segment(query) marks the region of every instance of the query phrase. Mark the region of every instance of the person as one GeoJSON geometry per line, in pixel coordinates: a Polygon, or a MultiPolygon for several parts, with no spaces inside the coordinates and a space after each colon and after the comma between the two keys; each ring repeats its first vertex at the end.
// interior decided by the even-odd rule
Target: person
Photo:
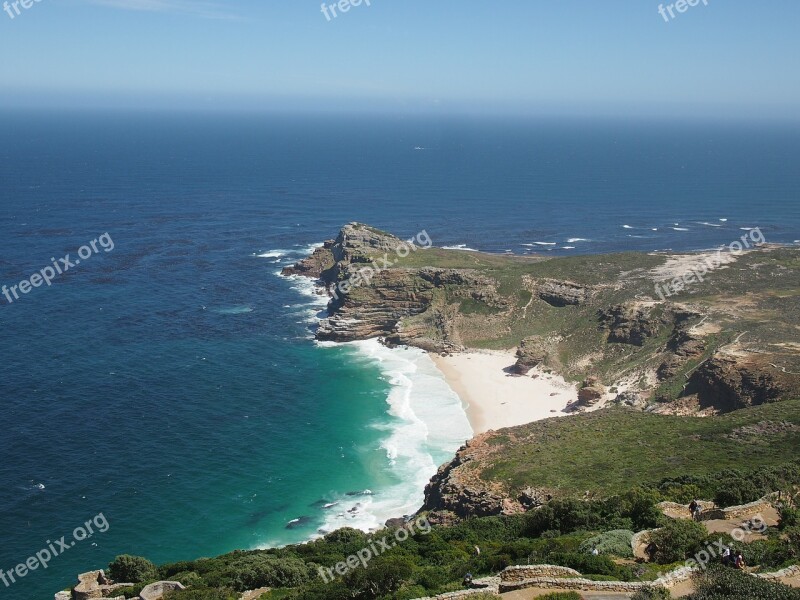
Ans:
{"type": "Polygon", "coordinates": [[[592,550],[591,554],[594,556],[598,556],[599,555],[599,551],[596,546],[592,550]]]}
{"type": "Polygon", "coordinates": [[[645,553],[647,554],[649,562],[654,562],[658,551],[658,547],[656,543],[651,541],[645,548],[645,553]]]}
{"type": "Polygon", "coordinates": [[[727,566],[731,564],[731,549],[727,547],[725,547],[723,552],[722,555],[722,564],[726,566],[727,566]]]}
{"type": "Polygon", "coordinates": [[[464,579],[463,583],[465,588],[470,588],[472,584],[473,578],[472,574],[468,572],[464,577],[464,579]]]}
{"type": "Polygon", "coordinates": [[[698,500],[694,500],[690,503],[689,507],[693,520],[698,520],[700,515],[701,509],[700,504],[696,501],[698,500]]]}
{"type": "Polygon", "coordinates": [[[738,552],[736,556],[734,565],[736,569],[743,570],[745,566],[745,562],[743,558],[742,552],[738,552]]]}

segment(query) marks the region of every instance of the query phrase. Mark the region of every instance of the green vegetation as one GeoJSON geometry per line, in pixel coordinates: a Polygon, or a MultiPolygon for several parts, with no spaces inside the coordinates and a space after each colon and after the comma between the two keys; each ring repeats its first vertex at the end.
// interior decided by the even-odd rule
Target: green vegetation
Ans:
{"type": "Polygon", "coordinates": [[[633,552],[631,544],[634,532],[627,530],[614,530],[600,534],[589,539],[582,543],[580,547],[581,552],[590,553],[595,549],[602,555],[608,554],[624,558],[633,558],[633,552]]]}
{"type": "Polygon", "coordinates": [[[647,537],[647,542],[656,544],[655,560],[660,563],[665,564],[686,560],[701,550],[708,535],[705,527],[699,523],[689,520],[670,520],[661,528],[650,533],[647,537]]]}
{"type": "MultiPolygon", "coordinates": [[[[684,559],[721,536],[708,536],[703,527],[691,521],[668,521],[655,507],[663,482],[629,490],[619,496],[601,500],[557,499],[534,511],[517,515],[468,519],[450,527],[435,527],[426,535],[418,533],[342,577],[324,580],[319,573],[320,567],[331,567],[392,531],[368,534],[352,529],[342,529],[310,543],[278,549],[236,552],[215,558],[169,564],[158,568],[156,579],[177,579],[190,585],[190,589],[167,596],[169,600],[230,600],[246,590],[269,586],[274,589],[263,597],[267,600],[374,600],[407,600],[461,589],[464,575],[469,572],[476,578],[495,574],[511,564],[557,564],[575,569],[591,580],[651,581],[661,572],[679,566],[684,559]],[[630,531],[660,526],[653,539],[659,546],[658,564],[636,565],[617,560],[630,556],[630,531]],[[604,553],[596,557],[590,552],[595,546],[604,553]]],[[[788,527],[782,532],[770,532],[767,538],[744,546],[726,538],[725,544],[744,551],[747,563],[773,569],[800,561],[800,529],[788,527]]],[[[147,560],[127,557],[113,564],[147,566],[147,560]]],[[[698,600],[752,596],[697,596],[698,600]]],[[[783,589],[754,583],[759,590],[783,589]]],[[[716,575],[728,586],[729,574],[716,575]]],[[[657,595],[638,595],[642,598],[661,598],[657,595]]]]}
{"type": "Polygon", "coordinates": [[[733,435],[742,427],[767,422],[785,422],[800,425],[800,400],[758,406],[714,418],[704,419],[660,415],[617,408],[564,418],[541,421],[494,434],[488,439],[492,452],[484,459],[473,461],[469,466],[482,480],[502,483],[511,497],[532,483],[557,495],[568,496],[588,490],[601,495],[617,494],[633,486],[671,478],[664,483],[665,491],[672,488],[669,499],[684,502],[692,495],[718,499],[723,506],[752,501],[771,491],[783,489],[782,479],[797,479],[797,473],[774,473],[768,468],[795,460],[800,442],[800,429],[796,428],[744,437],[733,435]],[[742,480],[740,470],[754,470],[760,467],[751,481],[742,480]],[[706,476],[723,470],[721,481],[709,480],[706,476]],[[686,491],[688,484],[697,486],[686,491]]]}
{"type": "Polygon", "coordinates": [[[115,581],[129,583],[142,583],[156,579],[158,574],[158,569],[154,564],[145,558],[128,555],[122,555],[117,557],[108,567],[109,576],[115,581]]]}
{"type": "Polygon", "coordinates": [[[738,600],[742,599],[753,600],[800,600],[800,590],[758,579],[736,570],[714,565],[695,579],[697,591],[686,599],[689,600],[738,600]]]}
{"type": "MultiPolygon", "coordinates": [[[[461,589],[463,577],[468,572],[477,577],[494,575],[508,566],[518,564],[554,564],[573,568],[593,580],[647,581],[655,579],[658,572],[671,570],[692,554],[721,536],[709,536],[703,527],[691,521],[670,521],[654,505],[665,497],[659,490],[674,491],[676,481],[659,482],[629,490],[618,496],[597,500],[555,499],[539,509],[516,515],[468,519],[450,527],[434,527],[427,536],[420,532],[344,576],[324,581],[318,569],[328,568],[367,547],[370,541],[393,533],[389,530],[370,534],[346,528],[306,544],[262,551],[239,551],[219,557],[160,566],[152,579],[178,579],[192,588],[169,596],[169,600],[227,600],[248,589],[274,587],[265,600],[406,600],[461,589]],[[657,564],[634,565],[616,559],[629,557],[631,532],[657,527],[663,528],[652,535],[659,548],[657,564]],[[590,551],[596,547],[602,552],[596,557],[590,551]]],[[[725,544],[744,552],[747,563],[769,569],[782,567],[800,560],[800,528],[787,526],[783,531],[770,532],[767,538],[745,545],[724,538],[725,544]]],[[[110,572],[147,573],[149,561],[133,557],[119,557],[110,572]]],[[[797,476],[794,485],[800,482],[797,462],[773,471],[797,476]]],[[[720,474],[709,474],[708,480],[721,480],[720,474]]],[[[742,473],[742,478],[752,478],[755,473],[742,473]]]]}
{"type": "Polygon", "coordinates": [[[539,600],[582,600],[582,596],[576,592],[568,592],[564,593],[556,593],[548,594],[539,597],[539,600]]]}

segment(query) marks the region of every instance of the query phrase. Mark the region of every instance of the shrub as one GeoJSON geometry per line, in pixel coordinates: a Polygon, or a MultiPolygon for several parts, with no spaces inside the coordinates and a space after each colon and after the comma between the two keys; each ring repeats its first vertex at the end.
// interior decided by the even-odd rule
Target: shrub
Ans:
{"type": "Polygon", "coordinates": [[[600,554],[605,554],[617,556],[623,558],[628,558],[633,557],[632,544],[633,532],[626,530],[613,530],[593,537],[587,540],[580,545],[580,551],[590,553],[595,547],[600,554]]]}
{"type": "Polygon", "coordinates": [[[648,536],[648,541],[656,543],[657,549],[654,560],[661,564],[666,564],[681,561],[690,557],[699,550],[707,536],[707,531],[703,525],[689,520],[670,520],[663,528],[652,532],[648,536]]]}
{"type": "Polygon", "coordinates": [[[794,508],[784,505],[780,510],[780,515],[779,528],[783,530],[788,527],[792,527],[800,525],[800,509],[794,508]]]}
{"type": "Polygon", "coordinates": [[[142,583],[158,579],[158,569],[152,562],[142,557],[127,555],[119,555],[108,565],[108,573],[110,578],[116,582],[125,583],[142,583]]]}
{"type": "Polygon", "coordinates": [[[546,558],[547,562],[574,569],[585,575],[596,575],[619,576],[619,566],[606,556],[595,556],[582,553],[553,553],[546,558]]]}
{"type": "Polygon", "coordinates": [[[721,481],[714,498],[715,503],[719,506],[724,507],[745,504],[756,500],[761,497],[760,491],[753,482],[742,478],[729,478],[721,481]]]}
{"type": "Polygon", "coordinates": [[[582,596],[576,592],[564,592],[560,593],[552,593],[544,595],[539,597],[539,600],[582,600],[582,596]]]}
{"type": "Polygon", "coordinates": [[[752,600],[800,600],[800,590],[796,590],[780,584],[765,581],[734,569],[714,565],[706,571],[695,578],[696,592],[687,598],[687,600],[739,600],[743,599],[752,600]]]}
{"type": "Polygon", "coordinates": [[[310,570],[307,564],[301,560],[294,558],[278,558],[270,555],[259,554],[249,556],[232,564],[229,568],[231,576],[231,587],[239,592],[264,587],[296,587],[308,582],[311,578],[310,570]]]}
{"type": "Polygon", "coordinates": [[[656,505],[661,501],[661,496],[657,491],[640,487],[637,487],[624,494],[620,497],[622,514],[629,516],[635,529],[639,531],[656,527],[660,524],[663,519],[663,515],[656,505]]]}

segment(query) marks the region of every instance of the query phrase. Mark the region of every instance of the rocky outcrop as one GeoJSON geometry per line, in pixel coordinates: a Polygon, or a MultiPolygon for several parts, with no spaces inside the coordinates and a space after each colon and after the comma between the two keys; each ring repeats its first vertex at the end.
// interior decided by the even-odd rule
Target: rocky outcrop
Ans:
{"type": "Polygon", "coordinates": [[[523,376],[527,375],[531,370],[542,363],[545,359],[547,355],[547,348],[545,340],[537,336],[523,339],[517,350],[516,355],[517,360],[512,369],[513,373],[523,376]]]}
{"type": "Polygon", "coordinates": [[[490,434],[482,434],[472,439],[458,451],[454,460],[440,467],[425,489],[425,500],[422,510],[449,511],[462,518],[473,516],[490,516],[504,513],[506,499],[503,494],[494,491],[476,476],[472,477],[469,471],[469,463],[480,457],[484,457],[491,452],[491,448],[485,443],[490,434]]]}
{"type": "Polygon", "coordinates": [[[649,405],[644,393],[635,391],[626,391],[617,395],[612,401],[613,404],[637,409],[644,409],[649,405]]]}
{"type": "Polygon", "coordinates": [[[328,284],[338,282],[341,271],[353,264],[365,265],[372,262],[374,255],[393,254],[405,243],[400,238],[365,225],[355,222],[344,226],[335,240],[328,240],[308,257],[282,270],[283,275],[298,275],[321,279],[328,284]]]}
{"type": "Polygon", "coordinates": [[[703,406],[712,406],[724,412],[780,400],[786,397],[794,390],[795,394],[800,382],[798,378],[770,368],[764,357],[740,357],[718,353],[703,364],[690,377],[686,393],[697,394],[703,406]]]}
{"type": "Polygon", "coordinates": [[[673,312],[675,324],[673,332],[667,343],[668,356],[658,368],[656,373],[659,381],[664,381],[678,374],[688,361],[702,357],[706,350],[706,341],[689,326],[690,319],[701,316],[699,314],[686,311],[673,312]]]}
{"type": "Polygon", "coordinates": [[[332,250],[335,240],[327,240],[321,248],[316,248],[311,255],[295,264],[282,269],[281,274],[285,276],[293,276],[291,275],[303,276],[317,279],[322,278],[323,273],[332,268],[335,262],[333,257],[332,250]]]}
{"type": "Polygon", "coordinates": [[[588,407],[594,406],[596,404],[601,400],[605,393],[605,388],[596,377],[591,376],[585,380],[578,392],[578,401],[580,405],[588,407]]]}
{"type": "Polygon", "coordinates": [[[470,300],[497,312],[509,309],[509,300],[497,292],[498,282],[477,270],[465,269],[425,268],[413,269],[394,266],[403,248],[408,249],[413,245],[394,236],[357,223],[351,223],[343,228],[336,239],[327,242],[309,257],[283,270],[283,275],[300,275],[318,279],[331,298],[328,308],[329,316],[320,323],[315,337],[322,341],[344,342],[382,337],[388,345],[411,345],[432,351],[457,351],[463,348],[456,325],[459,317],[458,305],[452,301],[470,300]],[[446,295],[451,299],[451,304],[436,299],[446,295]],[[410,323],[404,321],[420,315],[425,316],[410,323]]]}
{"type": "Polygon", "coordinates": [[[568,281],[562,281],[551,279],[545,279],[537,283],[535,287],[535,293],[542,300],[555,307],[575,306],[584,304],[593,296],[596,291],[593,287],[580,284],[568,281]]]}
{"type": "MultiPolygon", "coordinates": [[[[493,431],[477,436],[461,447],[452,461],[440,467],[425,489],[425,501],[421,511],[433,511],[428,520],[451,524],[457,519],[475,516],[489,516],[515,514],[540,506],[553,499],[549,490],[529,486],[510,495],[501,483],[484,481],[480,476],[480,471],[472,467],[484,468],[490,459],[501,447],[493,443],[496,435],[493,431]]],[[[502,430],[511,434],[511,430],[502,430]]]]}
{"type": "Polygon", "coordinates": [[[643,346],[647,339],[654,337],[666,326],[672,324],[671,314],[652,304],[634,303],[629,303],[612,306],[599,312],[599,317],[601,324],[608,332],[608,341],[612,343],[619,343],[643,346]]]}

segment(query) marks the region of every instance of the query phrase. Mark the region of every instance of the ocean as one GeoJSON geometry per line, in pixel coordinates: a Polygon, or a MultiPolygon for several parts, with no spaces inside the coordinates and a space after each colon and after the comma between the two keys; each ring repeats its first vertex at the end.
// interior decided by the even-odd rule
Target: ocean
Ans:
{"type": "Polygon", "coordinates": [[[163,562],[303,541],[340,526],[373,527],[419,508],[425,482],[472,433],[461,404],[425,354],[413,349],[390,351],[373,341],[342,345],[314,343],[313,326],[325,305],[307,280],[279,277],[280,269],[304,256],[349,221],[362,221],[408,238],[425,229],[435,245],[503,253],[564,255],[623,251],[692,250],[728,244],[758,226],[769,242],[800,243],[800,127],[779,124],[386,117],[57,113],[5,113],[0,138],[0,284],[10,288],[47,267],[60,267],[49,282],[0,300],[0,388],[4,405],[0,446],[0,569],[8,571],[102,513],[109,525],[7,586],[0,582],[0,599],[41,600],[72,584],[77,573],[105,566],[118,553],[138,554],[163,562]]]}

